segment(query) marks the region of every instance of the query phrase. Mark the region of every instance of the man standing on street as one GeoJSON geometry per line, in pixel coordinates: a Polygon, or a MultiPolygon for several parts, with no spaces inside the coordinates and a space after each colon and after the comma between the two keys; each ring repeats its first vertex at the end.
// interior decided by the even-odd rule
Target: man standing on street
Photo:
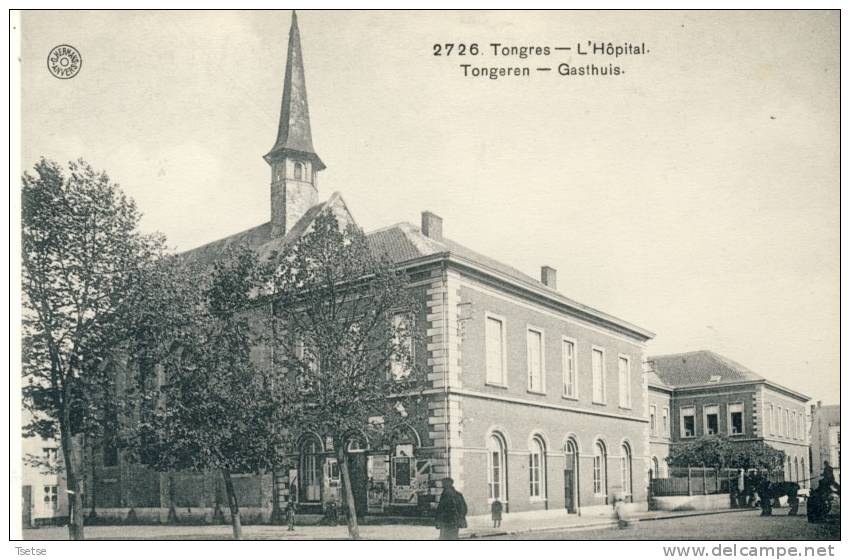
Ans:
{"type": "Polygon", "coordinates": [[[445,478],[442,482],[443,490],[437,507],[435,516],[436,526],[440,531],[439,540],[457,540],[459,533],[459,529],[467,526],[466,519],[467,509],[467,505],[462,494],[453,488],[453,481],[451,478],[445,478]]]}

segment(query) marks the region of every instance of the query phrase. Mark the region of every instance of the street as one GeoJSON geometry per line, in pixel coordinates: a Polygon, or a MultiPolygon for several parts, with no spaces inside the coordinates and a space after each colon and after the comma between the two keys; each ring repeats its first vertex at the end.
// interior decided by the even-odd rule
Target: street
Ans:
{"type": "MultiPolygon", "coordinates": [[[[816,541],[840,539],[840,523],[813,524],[807,523],[804,507],[797,517],[787,517],[787,508],[779,508],[776,515],[766,518],[759,515],[759,510],[733,511],[636,522],[624,530],[609,526],[590,529],[569,528],[533,530],[531,525],[509,534],[490,537],[483,536],[478,539],[521,540],[533,539],[554,540],[808,540],[816,541]]],[[[230,540],[232,530],[226,525],[185,526],[153,525],[139,526],[95,526],[85,528],[88,539],[109,539],[230,540]]],[[[287,532],[285,527],[266,525],[248,525],[243,528],[245,540],[277,540],[346,539],[348,535],[345,526],[332,527],[309,525],[296,527],[295,532],[287,532]]],[[[416,525],[365,525],[360,527],[363,539],[422,540],[433,540],[438,535],[432,526],[416,525]]],[[[63,540],[67,538],[67,527],[50,527],[23,531],[25,540],[63,540]]]]}
{"type": "Polygon", "coordinates": [[[713,515],[705,515],[647,521],[635,523],[625,529],[609,528],[570,531],[566,530],[524,533],[496,537],[492,539],[525,540],[551,539],[557,540],[716,540],[840,540],[840,523],[820,524],[808,524],[803,507],[797,517],[787,517],[787,508],[778,508],[772,517],[761,517],[759,509],[713,515]]]}

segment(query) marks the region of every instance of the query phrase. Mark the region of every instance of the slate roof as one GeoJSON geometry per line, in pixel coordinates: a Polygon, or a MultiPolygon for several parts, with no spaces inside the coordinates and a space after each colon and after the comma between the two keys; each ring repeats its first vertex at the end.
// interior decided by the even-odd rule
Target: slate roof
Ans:
{"type": "MultiPolygon", "coordinates": [[[[400,264],[419,258],[438,255],[453,256],[466,260],[484,269],[504,276],[522,285],[544,293],[549,297],[583,313],[608,321],[648,339],[654,334],[620,319],[570,299],[536,279],[516,269],[446,238],[437,241],[424,235],[419,228],[407,222],[402,222],[365,234],[374,252],[386,255],[395,263],[400,264]]],[[[256,251],[261,258],[267,258],[275,251],[279,251],[300,237],[310,226],[314,218],[323,210],[345,205],[340,194],[335,192],[328,200],[309,209],[293,228],[284,238],[271,238],[271,223],[265,223],[250,229],[187,251],[183,255],[188,262],[205,265],[209,265],[228,248],[244,245],[256,251]]]]}
{"type": "Polygon", "coordinates": [[[650,364],[660,380],[666,385],[674,387],[685,387],[707,385],[740,381],[753,381],[766,379],[746,367],[730,359],[709,350],[700,350],[691,352],[647,357],[650,364]]]}
{"type": "Polygon", "coordinates": [[[329,199],[308,209],[302,217],[290,231],[283,237],[273,238],[271,234],[271,223],[267,222],[249,229],[187,251],[181,254],[187,262],[204,265],[209,265],[231,247],[245,246],[257,252],[261,259],[267,259],[275,251],[280,251],[302,235],[308,229],[317,215],[324,210],[329,208],[338,203],[344,204],[339,193],[334,193],[329,199]]]}
{"type": "Polygon", "coordinates": [[[311,158],[315,163],[319,171],[325,168],[313,147],[304,70],[304,64],[296,15],[293,10],[289,38],[288,49],[278,133],[275,144],[265,157],[269,161],[288,153],[303,155],[311,158]]]}
{"type": "Polygon", "coordinates": [[[425,236],[418,227],[405,221],[368,233],[367,236],[374,250],[388,255],[394,262],[399,263],[431,255],[441,254],[458,257],[486,270],[500,274],[520,284],[546,294],[550,298],[588,315],[614,323],[634,333],[638,333],[647,339],[652,338],[654,334],[620,319],[566,297],[556,290],[549,287],[540,281],[512,267],[469,248],[445,237],[438,241],[425,236]]]}

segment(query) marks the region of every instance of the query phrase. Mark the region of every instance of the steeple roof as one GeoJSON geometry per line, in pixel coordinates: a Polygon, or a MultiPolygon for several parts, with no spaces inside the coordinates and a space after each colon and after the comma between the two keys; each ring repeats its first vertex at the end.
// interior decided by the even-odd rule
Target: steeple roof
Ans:
{"type": "Polygon", "coordinates": [[[295,12],[293,10],[289,38],[288,49],[278,134],[274,146],[264,157],[269,162],[279,156],[290,154],[306,156],[312,159],[318,170],[326,168],[313,149],[306,88],[303,57],[301,49],[300,35],[295,12]]]}

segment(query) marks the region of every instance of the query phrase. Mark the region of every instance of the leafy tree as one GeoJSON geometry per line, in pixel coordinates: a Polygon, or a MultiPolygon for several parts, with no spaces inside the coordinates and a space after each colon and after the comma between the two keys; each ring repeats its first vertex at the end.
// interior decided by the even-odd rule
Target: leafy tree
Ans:
{"type": "Polygon", "coordinates": [[[739,469],[764,469],[770,472],[774,472],[783,469],[786,455],[784,451],[772,447],[761,441],[750,441],[737,443],[733,445],[733,451],[729,456],[726,463],[727,467],[739,469]]]}
{"type": "Polygon", "coordinates": [[[22,244],[23,338],[22,345],[23,405],[34,417],[24,428],[24,435],[60,439],[65,475],[71,496],[69,534],[72,539],[84,539],[82,480],[85,465],[81,440],[102,438],[116,417],[112,368],[126,338],[127,317],[132,311],[125,296],[132,290],[132,274],[148,267],[164,253],[164,240],[159,236],[141,235],[137,229],[140,215],[135,205],[104,172],[97,172],[83,160],[69,163],[67,175],[57,163],[42,159],[34,167],[34,174],[25,173],[22,178],[22,244]]]}
{"type": "Polygon", "coordinates": [[[421,398],[419,389],[421,382],[412,359],[412,351],[418,337],[414,322],[418,307],[405,273],[396,269],[387,256],[375,254],[361,231],[352,224],[342,230],[333,212],[322,212],[315,220],[312,228],[300,240],[272,259],[268,279],[270,294],[275,306],[272,343],[275,365],[288,372],[290,388],[300,403],[298,410],[299,425],[332,438],[341,473],[350,538],[360,538],[346,447],[350,434],[370,429],[368,418],[382,416],[386,430],[403,420],[408,407],[421,398]]]}
{"type": "Polygon", "coordinates": [[[711,436],[704,436],[692,441],[681,443],[671,447],[667,460],[669,465],[675,467],[686,467],[703,466],[715,468],[724,468],[730,453],[730,441],[720,436],[713,435],[711,436]]]}
{"type": "Polygon", "coordinates": [[[264,309],[255,307],[254,299],[260,286],[260,268],[256,255],[244,248],[237,248],[220,258],[210,272],[195,271],[192,291],[185,295],[190,299],[184,309],[190,323],[176,342],[177,347],[165,357],[159,354],[162,377],[157,399],[145,399],[148,409],[142,421],[137,424],[137,454],[142,462],[161,471],[188,470],[199,472],[220,471],[225,485],[234,538],[240,540],[242,533],[239,506],[231,476],[235,472],[257,472],[274,469],[281,461],[281,451],[288,441],[285,380],[276,378],[271,368],[252,359],[252,353],[261,341],[262,324],[256,324],[264,309]]]}
{"type": "Polygon", "coordinates": [[[702,436],[695,440],[672,446],[667,460],[669,465],[675,467],[686,467],[703,466],[715,468],[753,469],[766,469],[771,472],[782,468],[785,458],[784,452],[759,441],[749,441],[739,442],[720,435],[702,436]]]}

